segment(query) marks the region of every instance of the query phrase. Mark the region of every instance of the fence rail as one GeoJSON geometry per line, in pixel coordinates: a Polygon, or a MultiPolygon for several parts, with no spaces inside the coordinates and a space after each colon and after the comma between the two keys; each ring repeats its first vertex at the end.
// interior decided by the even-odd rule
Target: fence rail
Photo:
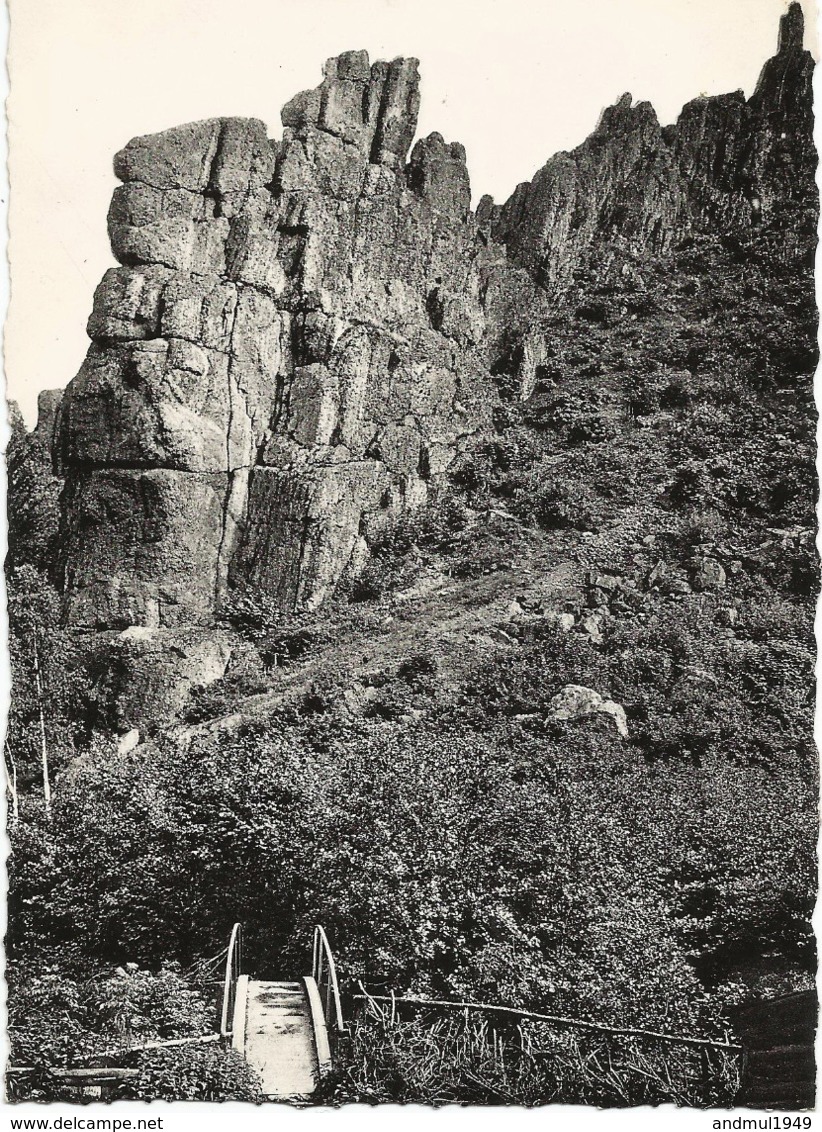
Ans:
{"type": "Polygon", "coordinates": [[[727,1041],[673,1034],[645,1029],[607,1026],[603,1024],[563,1016],[538,1013],[516,1008],[493,1004],[445,1000],[424,999],[417,997],[392,995],[372,995],[365,992],[354,996],[355,1001],[383,1002],[392,1005],[392,1012],[399,1005],[405,1004],[420,1009],[446,1009],[488,1013],[538,1021],[603,1033],[608,1035],[645,1037],[674,1044],[717,1049],[732,1053],[741,1051],[743,1046],[727,1041]]]}
{"type": "Polygon", "coordinates": [[[36,1066],[6,1066],[6,1076],[13,1078],[41,1074],[69,1084],[90,1085],[104,1084],[114,1081],[135,1079],[140,1076],[141,1070],[135,1068],[115,1067],[75,1067],[71,1068],[36,1066]]]}

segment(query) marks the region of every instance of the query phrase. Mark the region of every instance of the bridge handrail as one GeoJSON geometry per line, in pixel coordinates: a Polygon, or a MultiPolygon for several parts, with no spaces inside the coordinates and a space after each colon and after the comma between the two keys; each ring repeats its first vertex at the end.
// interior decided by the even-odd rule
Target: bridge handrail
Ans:
{"type": "Polygon", "coordinates": [[[220,1034],[223,1039],[230,1037],[233,1031],[233,1020],[237,980],[242,970],[242,927],[241,923],[235,923],[232,929],[227,950],[221,1015],[220,1034]]]}
{"type": "Polygon", "coordinates": [[[335,962],[327,936],[322,926],[316,925],[314,929],[312,967],[312,975],[320,991],[327,1026],[339,1033],[344,1033],[346,1029],[343,1017],[335,962]],[[331,1013],[332,1003],[334,1012],[332,1018],[331,1013]]]}

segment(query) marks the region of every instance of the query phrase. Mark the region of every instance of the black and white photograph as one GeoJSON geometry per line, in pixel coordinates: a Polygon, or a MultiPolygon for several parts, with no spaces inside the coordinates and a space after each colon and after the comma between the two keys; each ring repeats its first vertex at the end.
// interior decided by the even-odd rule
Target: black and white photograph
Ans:
{"type": "Polygon", "coordinates": [[[657,1125],[701,1109],[701,1127],[812,1128],[816,1081],[818,760],[815,739],[817,244],[819,209],[813,102],[818,17],[812,0],[235,0],[10,0],[7,106],[9,299],[5,330],[5,511],[6,1103],[14,1113],[139,1114],[142,1128],[180,1129],[188,1107],[129,1102],[229,1102],[233,1125],[319,1108],[357,1128],[350,1106],[449,1107],[591,1113],[606,1127],[618,1110],[655,1108],[657,1125]]]}

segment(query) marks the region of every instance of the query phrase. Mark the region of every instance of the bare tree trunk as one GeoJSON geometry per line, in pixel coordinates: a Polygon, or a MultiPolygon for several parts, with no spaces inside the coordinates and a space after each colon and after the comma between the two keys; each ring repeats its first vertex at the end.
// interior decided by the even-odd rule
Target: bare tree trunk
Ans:
{"type": "Polygon", "coordinates": [[[43,697],[37,640],[37,630],[34,629],[34,665],[40,729],[44,803],[47,816],[51,817],[51,791],[49,779],[48,753],[44,720],[43,697]]]}
{"type": "Polygon", "coordinates": [[[19,818],[19,806],[17,784],[17,775],[16,764],[7,740],[5,743],[5,750],[7,757],[4,761],[4,765],[7,781],[12,803],[12,814],[15,820],[19,818]],[[9,771],[9,763],[11,766],[11,774],[9,771]]]}

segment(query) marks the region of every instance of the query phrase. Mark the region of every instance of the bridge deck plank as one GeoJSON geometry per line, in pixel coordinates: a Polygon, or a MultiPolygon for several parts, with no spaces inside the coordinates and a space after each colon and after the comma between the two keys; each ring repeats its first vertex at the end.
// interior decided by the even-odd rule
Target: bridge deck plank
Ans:
{"type": "Polygon", "coordinates": [[[298,983],[268,982],[249,980],[246,1010],[245,1058],[262,1078],[262,1091],[268,1098],[282,1100],[308,1096],[315,1090],[318,1079],[318,1067],[310,1014],[303,987],[298,983]]]}

